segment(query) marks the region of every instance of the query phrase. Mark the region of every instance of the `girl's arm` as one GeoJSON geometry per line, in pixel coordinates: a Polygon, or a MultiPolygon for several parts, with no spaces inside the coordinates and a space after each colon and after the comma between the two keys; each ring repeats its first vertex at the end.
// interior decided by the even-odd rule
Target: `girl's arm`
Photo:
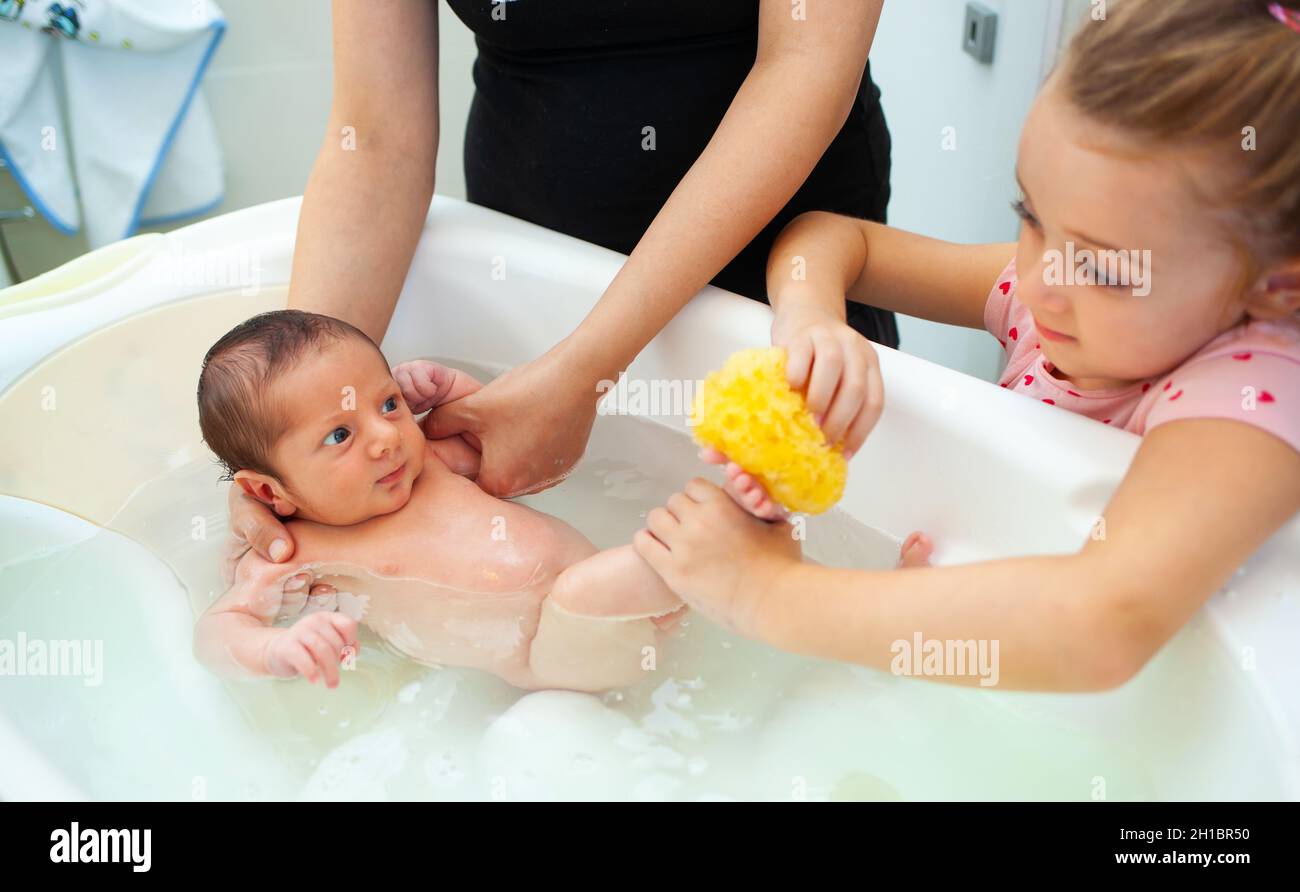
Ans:
{"type": "Polygon", "coordinates": [[[792,220],[779,237],[769,258],[767,275],[770,300],[778,315],[815,309],[844,321],[844,298],[934,321],[976,329],[984,328],[984,310],[990,290],[1016,251],[1016,243],[961,245],[936,240],[877,223],[824,212],[810,212],[792,220]]]}
{"type": "MultiPolygon", "coordinates": [[[[928,641],[998,641],[1000,688],[1071,691],[1110,689],[1130,679],[1263,543],[1300,510],[1300,453],[1277,437],[1242,422],[1212,419],[1171,421],[1148,434],[1104,514],[1104,538],[1090,539],[1077,554],[997,560],[967,565],[885,571],[840,570],[800,563],[786,526],[766,524],[747,515],[716,488],[701,479],[648,517],[649,532],[637,533],[636,548],[688,604],[742,632],[788,650],[890,670],[895,644],[919,634],[928,641]]],[[[977,675],[938,678],[958,684],[978,684],[977,675]]]]}

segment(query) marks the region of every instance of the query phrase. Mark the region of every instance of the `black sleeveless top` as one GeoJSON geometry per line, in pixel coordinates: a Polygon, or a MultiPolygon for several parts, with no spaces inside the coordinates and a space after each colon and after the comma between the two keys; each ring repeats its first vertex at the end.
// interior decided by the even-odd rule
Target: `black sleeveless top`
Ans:
{"type": "MultiPolygon", "coordinates": [[[[475,33],[478,52],[473,71],[476,91],[470,110],[464,150],[468,200],[629,255],[674,189],[707,145],[756,58],[759,0],[447,0],[454,13],[475,33]]],[[[777,234],[792,218],[808,210],[827,210],[883,222],[889,195],[890,138],[868,66],[848,120],[796,196],[712,283],[756,300],[765,300],[765,261],[777,234]]],[[[879,344],[898,345],[893,313],[850,303],[850,324],[879,344]]]]}

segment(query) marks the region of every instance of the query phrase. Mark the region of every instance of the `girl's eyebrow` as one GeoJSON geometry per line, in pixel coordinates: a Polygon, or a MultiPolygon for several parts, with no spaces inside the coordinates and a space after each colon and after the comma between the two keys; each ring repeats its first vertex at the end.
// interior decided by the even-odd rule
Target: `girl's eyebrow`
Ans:
{"type": "MultiPolygon", "coordinates": [[[[1109,244],[1072,229],[1067,229],[1066,233],[1074,237],[1079,241],[1087,243],[1106,250],[1116,251],[1121,250],[1109,244]]],[[[1025,187],[1017,168],[1016,175],[1016,182],[1025,198],[1031,200],[1029,192],[1025,187]]]]}
{"type": "Polygon", "coordinates": [[[1121,250],[1099,240],[1090,237],[1085,234],[1072,230],[1066,229],[1067,234],[1074,236],[1078,240],[1095,246],[1102,249],[1117,252],[1121,250]]]}

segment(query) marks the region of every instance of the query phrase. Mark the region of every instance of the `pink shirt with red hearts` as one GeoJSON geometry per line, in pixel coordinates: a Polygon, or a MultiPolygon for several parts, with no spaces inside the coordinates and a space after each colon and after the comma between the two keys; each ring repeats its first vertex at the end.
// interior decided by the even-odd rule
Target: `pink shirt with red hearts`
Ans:
{"type": "Polygon", "coordinates": [[[1014,258],[992,289],[984,311],[985,326],[1004,346],[1008,362],[998,382],[1002,387],[1140,435],[1170,421],[1191,418],[1222,418],[1239,420],[1269,431],[1300,451],[1300,319],[1293,317],[1278,321],[1246,321],[1216,337],[1170,373],[1116,389],[1089,392],[1052,375],[1053,367],[1042,351],[1032,314],[1016,297],[1017,277],[1014,258]]]}

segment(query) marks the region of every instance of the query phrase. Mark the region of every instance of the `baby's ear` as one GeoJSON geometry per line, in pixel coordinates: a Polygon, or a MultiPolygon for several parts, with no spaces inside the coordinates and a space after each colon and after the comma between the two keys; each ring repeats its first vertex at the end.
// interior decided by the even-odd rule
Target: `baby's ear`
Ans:
{"type": "Polygon", "coordinates": [[[274,477],[250,470],[239,470],[233,476],[234,482],[250,497],[269,506],[279,516],[290,516],[296,512],[297,506],[289,500],[283,487],[274,477]]]}

